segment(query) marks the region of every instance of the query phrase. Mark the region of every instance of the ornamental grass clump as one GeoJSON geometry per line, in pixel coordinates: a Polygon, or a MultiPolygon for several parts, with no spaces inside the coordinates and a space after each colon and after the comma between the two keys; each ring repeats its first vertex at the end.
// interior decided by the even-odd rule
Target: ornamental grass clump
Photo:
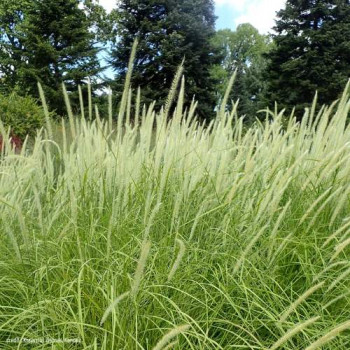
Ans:
{"type": "Polygon", "coordinates": [[[0,349],[48,349],[48,344],[39,339],[55,340],[54,348],[71,349],[73,339],[80,349],[262,349],[302,349],[349,350],[350,291],[349,270],[350,164],[349,85],[339,101],[316,112],[316,99],[300,123],[278,111],[265,110],[266,119],[247,127],[237,113],[237,103],[229,110],[223,101],[216,118],[205,125],[196,118],[196,103],[184,106],[184,91],[186,84],[180,71],[176,77],[166,106],[156,111],[153,105],[144,108],[139,105],[141,92],[132,95],[128,84],[119,111],[112,110],[111,97],[107,116],[101,116],[90,100],[87,115],[73,116],[67,93],[65,99],[69,113],[68,120],[54,124],[45,108],[44,118],[45,126],[36,136],[33,144],[17,153],[10,147],[3,147],[0,166],[0,349]]]}

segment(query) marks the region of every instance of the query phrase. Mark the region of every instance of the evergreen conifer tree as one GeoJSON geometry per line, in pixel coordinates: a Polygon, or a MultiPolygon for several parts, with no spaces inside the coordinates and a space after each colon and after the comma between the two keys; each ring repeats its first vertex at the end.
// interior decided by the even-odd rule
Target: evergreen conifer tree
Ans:
{"type": "Polygon", "coordinates": [[[214,113],[215,100],[213,79],[210,74],[210,66],[218,60],[214,47],[211,43],[211,38],[215,33],[215,24],[214,5],[212,0],[122,0],[112,15],[117,17],[117,24],[111,57],[111,63],[117,74],[116,78],[117,86],[119,92],[125,76],[132,44],[135,38],[139,38],[139,44],[136,56],[132,81],[132,85],[135,89],[140,85],[143,96],[143,101],[148,103],[156,99],[159,104],[164,102],[178,67],[185,57],[184,72],[186,79],[186,99],[189,103],[194,96],[199,102],[200,109],[198,111],[202,118],[210,118],[214,113]]]}
{"type": "Polygon", "coordinates": [[[346,83],[350,76],[350,0],[334,0],[330,1],[322,0],[287,0],[285,9],[279,11],[275,29],[277,33],[274,37],[275,47],[268,55],[270,62],[265,74],[269,82],[267,101],[277,101],[280,106],[291,110],[295,105],[299,117],[304,108],[310,104],[317,89],[319,93],[319,102],[327,104],[338,98],[343,90],[346,83]]]}
{"type": "Polygon", "coordinates": [[[21,93],[28,93],[37,97],[37,81],[42,84],[51,108],[55,109],[60,113],[64,113],[64,107],[61,84],[65,83],[69,92],[76,91],[78,84],[82,84],[86,78],[96,76],[100,70],[97,54],[98,50],[95,46],[94,35],[90,29],[91,22],[84,9],[81,2],[74,0],[21,0],[12,4],[7,0],[8,4],[2,4],[0,12],[0,68],[7,91],[16,88],[21,93]]]}

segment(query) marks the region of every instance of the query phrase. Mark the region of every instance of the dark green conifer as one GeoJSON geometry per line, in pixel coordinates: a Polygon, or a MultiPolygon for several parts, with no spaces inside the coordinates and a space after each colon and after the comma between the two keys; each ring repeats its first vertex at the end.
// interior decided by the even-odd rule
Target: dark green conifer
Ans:
{"type": "Polygon", "coordinates": [[[289,110],[296,105],[298,116],[302,115],[303,108],[310,104],[317,89],[319,93],[319,102],[327,104],[338,98],[342,92],[346,83],[350,76],[350,0],[335,0],[331,1],[319,0],[288,0],[285,9],[279,11],[275,29],[277,33],[274,37],[275,47],[268,56],[270,61],[266,76],[269,82],[267,101],[277,101],[280,107],[285,107],[289,110]]]}
{"type": "Polygon", "coordinates": [[[89,77],[95,77],[100,70],[97,54],[98,50],[95,46],[94,34],[91,29],[92,23],[87,12],[84,8],[83,3],[77,0],[22,0],[0,5],[0,70],[2,74],[4,83],[8,92],[15,88],[22,94],[28,93],[37,97],[37,80],[42,84],[51,108],[63,114],[64,108],[61,85],[65,83],[69,92],[76,91],[78,84],[82,84],[89,77]]]}
{"type": "Polygon", "coordinates": [[[211,43],[211,38],[215,33],[215,24],[214,5],[212,0],[123,0],[112,14],[117,20],[111,63],[116,72],[117,90],[120,91],[124,80],[132,44],[136,36],[140,39],[136,56],[132,84],[134,88],[141,87],[144,102],[148,103],[156,99],[160,105],[164,102],[178,67],[185,57],[184,73],[186,78],[186,99],[189,103],[194,96],[199,102],[200,109],[198,111],[202,118],[211,118],[214,114],[215,99],[213,79],[210,74],[210,65],[218,61],[214,47],[211,43]]]}

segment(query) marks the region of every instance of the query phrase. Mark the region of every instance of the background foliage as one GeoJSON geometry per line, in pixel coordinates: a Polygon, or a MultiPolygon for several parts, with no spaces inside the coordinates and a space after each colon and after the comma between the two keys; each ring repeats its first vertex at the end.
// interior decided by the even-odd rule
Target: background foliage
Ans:
{"type": "Polygon", "coordinates": [[[210,72],[210,67],[218,61],[217,51],[211,41],[215,33],[215,24],[214,5],[212,0],[167,0],[163,1],[147,0],[140,1],[130,0],[119,1],[119,5],[112,16],[116,17],[116,23],[110,61],[117,74],[116,79],[116,91],[123,91],[119,86],[123,85],[133,40],[137,37],[139,41],[132,80],[132,84],[135,88],[141,87],[144,102],[149,103],[156,100],[159,106],[165,101],[173,79],[179,65],[185,58],[184,71],[186,78],[186,99],[190,104],[194,95],[199,102],[198,112],[202,118],[206,118],[213,114],[213,109],[215,105],[214,82],[210,72]]]}
{"type": "Polygon", "coordinates": [[[285,9],[279,11],[275,29],[277,33],[273,38],[275,44],[273,49],[268,56],[270,62],[265,72],[269,87],[266,96],[267,101],[277,101],[281,107],[291,110],[295,105],[300,118],[304,109],[313,97],[317,89],[319,93],[319,102],[328,104],[340,97],[342,90],[350,76],[350,4],[349,0],[317,1],[304,1],[288,0],[285,9]]]}
{"type": "Polygon", "coordinates": [[[42,107],[37,104],[37,101],[29,96],[22,97],[15,92],[14,92],[9,95],[4,95],[0,94],[0,106],[1,116],[0,114],[1,121],[6,128],[11,127],[11,134],[18,136],[23,140],[26,135],[35,135],[37,129],[40,129],[44,125],[45,117],[42,107]]]}
{"type": "Polygon", "coordinates": [[[22,95],[29,94],[38,97],[37,82],[41,83],[46,94],[50,107],[61,114],[65,113],[61,84],[65,83],[68,91],[76,93],[77,86],[84,83],[88,77],[92,78],[96,76],[100,70],[97,55],[98,50],[95,46],[95,35],[89,30],[96,21],[97,8],[92,10],[93,16],[89,16],[89,12],[84,10],[84,7],[79,7],[79,2],[75,0],[20,0],[15,2],[6,0],[0,3],[0,70],[2,77],[3,92],[9,93],[13,88],[22,95]]]}
{"type": "Polygon", "coordinates": [[[141,87],[141,102],[148,104],[156,100],[157,109],[165,102],[173,78],[179,65],[184,60],[183,68],[186,81],[185,106],[187,109],[194,98],[199,102],[197,112],[202,120],[209,121],[213,119],[224,95],[224,88],[233,72],[237,69],[236,82],[227,102],[240,100],[238,114],[246,116],[246,123],[251,124],[257,116],[257,112],[276,102],[280,108],[286,108],[290,112],[296,106],[297,116],[301,120],[305,108],[317,90],[319,94],[319,104],[329,104],[339,97],[350,75],[350,0],[305,0],[287,0],[285,8],[278,12],[274,35],[261,35],[250,23],[239,25],[234,31],[227,29],[215,31],[214,4],[212,0],[119,0],[113,11],[108,15],[96,0],[20,0],[16,1],[4,0],[0,3],[0,91],[7,96],[15,91],[23,96],[29,95],[38,98],[37,81],[41,82],[47,97],[49,108],[61,115],[66,115],[65,103],[62,99],[62,83],[66,84],[74,113],[80,112],[80,103],[76,87],[81,84],[83,102],[87,105],[87,78],[91,79],[94,92],[93,103],[107,110],[107,87],[112,86],[115,93],[114,106],[120,104],[132,44],[137,37],[139,44],[134,63],[134,73],[131,79],[133,95],[141,87]]]}
{"type": "Polygon", "coordinates": [[[219,99],[223,96],[228,82],[235,70],[237,70],[236,80],[230,96],[232,100],[240,100],[238,111],[240,115],[246,115],[248,119],[252,120],[256,112],[261,107],[261,101],[266,91],[266,81],[263,80],[263,73],[266,68],[267,60],[264,55],[267,54],[273,45],[267,35],[261,35],[251,24],[242,24],[237,27],[236,31],[232,31],[228,29],[218,31],[212,40],[215,46],[219,48],[222,58],[220,63],[212,67],[212,73],[218,82],[216,91],[219,99]]]}

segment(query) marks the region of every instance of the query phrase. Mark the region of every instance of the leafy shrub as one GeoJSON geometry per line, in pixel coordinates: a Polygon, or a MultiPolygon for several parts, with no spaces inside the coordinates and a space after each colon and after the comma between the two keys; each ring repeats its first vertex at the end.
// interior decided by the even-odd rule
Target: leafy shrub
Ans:
{"type": "Polygon", "coordinates": [[[6,128],[11,127],[11,135],[15,135],[21,139],[24,139],[26,135],[34,135],[37,129],[42,127],[45,120],[45,116],[42,108],[36,103],[35,99],[27,96],[23,97],[15,93],[13,93],[7,96],[0,94],[0,119],[6,128]]]}

